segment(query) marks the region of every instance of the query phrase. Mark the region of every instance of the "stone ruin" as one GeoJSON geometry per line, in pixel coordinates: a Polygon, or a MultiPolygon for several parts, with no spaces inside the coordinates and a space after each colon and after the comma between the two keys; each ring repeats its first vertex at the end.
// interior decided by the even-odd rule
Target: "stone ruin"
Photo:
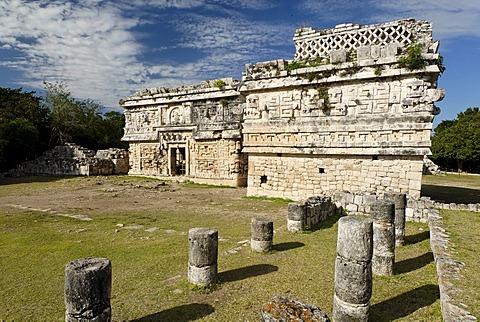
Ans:
{"type": "Polygon", "coordinates": [[[275,60],[246,65],[241,82],[228,78],[173,89],[155,88],[140,91],[120,101],[120,105],[125,109],[126,123],[124,140],[130,143],[130,174],[182,179],[211,184],[247,185],[247,195],[288,198],[298,200],[317,195],[332,195],[340,191],[371,193],[403,193],[414,198],[420,198],[421,181],[424,155],[430,155],[430,139],[433,117],[440,112],[433,102],[443,99],[444,91],[437,88],[437,80],[441,70],[441,58],[437,52],[439,43],[432,39],[432,26],[429,22],[407,19],[376,25],[343,24],[329,30],[297,29],[293,39],[296,49],[294,60],[275,60]],[[421,49],[420,63],[423,67],[415,69],[400,63],[399,59],[406,56],[409,48],[421,49]]]}
{"type": "Polygon", "coordinates": [[[41,156],[33,160],[24,162],[3,175],[16,177],[20,176],[37,175],[70,176],[110,175],[117,174],[127,174],[129,169],[128,154],[126,150],[114,148],[106,150],[98,150],[97,152],[82,147],[72,143],[66,143],[46,152],[41,156]]]}

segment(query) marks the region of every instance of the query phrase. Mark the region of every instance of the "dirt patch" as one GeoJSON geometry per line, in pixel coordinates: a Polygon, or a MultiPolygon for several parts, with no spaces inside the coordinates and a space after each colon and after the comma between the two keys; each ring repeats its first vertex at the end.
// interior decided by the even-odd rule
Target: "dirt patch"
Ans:
{"type": "Polygon", "coordinates": [[[268,207],[268,200],[261,203],[251,201],[251,205],[243,198],[246,194],[246,188],[219,188],[164,181],[121,176],[101,176],[97,177],[52,178],[49,183],[45,184],[49,180],[43,177],[17,178],[0,178],[0,210],[9,212],[17,210],[43,211],[53,214],[86,220],[94,218],[95,214],[124,214],[150,212],[160,209],[165,213],[174,213],[180,210],[208,213],[223,211],[225,218],[232,216],[237,216],[240,211],[243,215],[250,214],[254,216],[261,211],[262,215],[267,215],[277,218],[281,215],[274,207],[268,207]],[[35,185],[36,179],[43,184],[35,185]]]}

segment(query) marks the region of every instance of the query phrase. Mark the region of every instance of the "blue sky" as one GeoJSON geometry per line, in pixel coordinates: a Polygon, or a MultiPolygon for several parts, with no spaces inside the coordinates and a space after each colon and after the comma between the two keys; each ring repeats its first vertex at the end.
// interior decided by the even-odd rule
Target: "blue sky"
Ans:
{"type": "Polygon", "coordinates": [[[65,81],[74,95],[80,99],[91,98],[110,108],[118,108],[118,100],[141,89],[161,86],[173,87],[198,83],[204,80],[225,77],[241,78],[245,64],[277,59],[292,59],[295,51],[292,39],[296,28],[309,26],[315,29],[327,29],[343,23],[380,23],[409,17],[432,22],[434,26],[434,38],[440,40],[440,52],[444,57],[447,70],[439,79],[439,87],[446,90],[446,99],[436,104],[443,110],[434,122],[455,118],[457,113],[471,106],[480,106],[480,1],[476,0],[357,0],[270,0],[35,0],[0,0],[0,87],[22,88],[42,94],[43,82],[65,81]]]}

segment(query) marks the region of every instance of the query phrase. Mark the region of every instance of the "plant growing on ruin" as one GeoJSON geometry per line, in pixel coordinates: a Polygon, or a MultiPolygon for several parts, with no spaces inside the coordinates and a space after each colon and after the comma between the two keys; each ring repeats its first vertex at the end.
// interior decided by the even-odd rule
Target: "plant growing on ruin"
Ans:
{"type": "Polygon", "coordinates": [[[443,61],[444,63],[444,59],[442,55],[439,55],[438,60],[437,58],[436,64],[438,67],[440,71],[440,75],[441,74],[446,70],[446,66],[445,68],[443,61]]]}
{"type": "Polygon", "coordinates": [[[406,50],[406,54],[398,58],[399,67],[403,68],[407,68],[409,70],[414,70],[423,69],[426,65],[426,61],[422,55],[423,45],[419,43],[413,42],[408,46],[406,50]]]}
{"type": "Polygon", "coordinates": [[[323,65],[329,64],[329,60],[327,57],[326,59],[319,56],[314,57],[316,58],[311,59],[307,59],[299,61],[295,61],[295,60],[289,62],[287,61],[285,65],[285,70],[289,73],[293,70],[301,68],[311,67],[315,67],[323,65]]]}
{"type": "Polygon", "coordinates": [[[353,63],[352,66],[349,67],[345,69],[340,73],[340,77],[352,76],[353,75],[360,71],[362,68],[355,63],[353,63]]]}
{"type": "Polygon", "coordinates": [[[352,50],[354,49],[347,51],[346,60],[348,62],[353,62],[357,60],[357,54],[356,50],[352,50]]]}
{"type": "Polygon", "coordinates": [[[225,87],[225,83],[222,79],[218,79],[214,81],[214,87],[221,89],[223,89],[225,87]]]}
{"type": "Polygon", "coordinates": [[[330,108],[330,103],[328,91],[328,87],[324,85],[321,85],[317,88],[319,99],[324,101],[324,108],[330,108]]]}
{"type": "Polygon", "coordinates": [[[381,76],[383,68],[382,66],[376,66],[375,69],[374,74],[377,76],[381,76]]]}

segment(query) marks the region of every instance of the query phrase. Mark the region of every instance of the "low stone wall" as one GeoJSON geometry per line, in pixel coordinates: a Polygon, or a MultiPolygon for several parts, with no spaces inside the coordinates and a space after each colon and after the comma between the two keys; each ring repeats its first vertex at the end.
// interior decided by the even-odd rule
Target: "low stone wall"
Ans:
{"type": "Polygon", "coordinates": [[[288,208],[287,227],[289,231],[294,232],[307,230],[319,224],[328,218],[342,211],[342,209],[337,207],[330,197],[322,196],[314,196],[302,201],[288,204],[288,208]]]}
{"type": "Polygon", "coordinates": [[[439,210],[434,208],[428,208],[428,223],[430,234],[430,246],[432,250],[436,265],[440,295],[440,300],[442,315],[444,321],[477,321],[477,318],[464,309],[452,303],[455,298],[456,294],[461,293],[453,285],[451,281],[460,277],[460,271],[464,264],[451,258],[451,255],[447,252],[449,241],[448,235],[443,227],[442,218],[439,213],[439,210]]]}
{"type": "Polygon", "coordinates": [[[68,143],[64,145],[58,146],[39,157],[34,160],[26,161],[15,168],[2,175],[7,176],[12,176],[16,177],[20,176],[37,175],[66,176],[81,176],[100,175],[127,174],[129,169],[128,156],[128,152],[122,149],[112,149],[95,151],[84,148],[75,144],[68,143]]]}
{"type": "MultiPolygon", "coordinates": [[[[432,200],[428,197],[422,197],[417,199],[407,196],[407,203],[405,212],[406,220],[414,222],[427,222],[428,218],[429,209],[434,208],[439,209],[462,210],[480,212],[480,204],[466,204],[444,203],[437,202],[432,200]]],[[[370,204],[379,199],[383,199],[384,195],[379,194],[355,193],[345,191],[336,193],[333,197],[333,201],[336,203],[337,207],[342,207],[347,213],[354,214],[366,214],[370,213],[370,204]]]]}

